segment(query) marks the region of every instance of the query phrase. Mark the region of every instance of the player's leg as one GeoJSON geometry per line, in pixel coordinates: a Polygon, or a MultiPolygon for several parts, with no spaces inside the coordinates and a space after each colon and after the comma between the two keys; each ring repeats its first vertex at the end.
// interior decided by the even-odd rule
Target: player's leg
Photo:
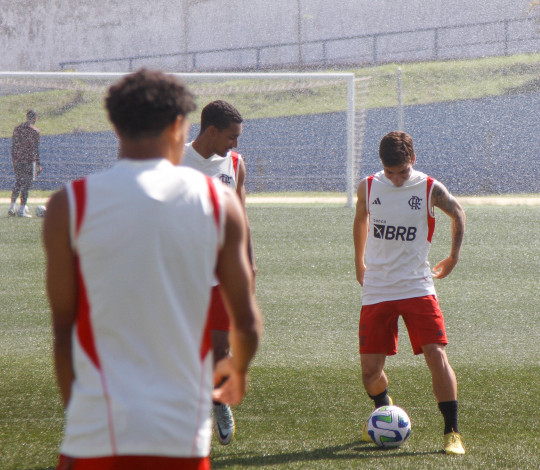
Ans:
{"type": "Polygon", "coordinates": [[[446,453],[451,454],[464,454],[465,450],[462,441],[458,428],[458,412],[457,389],[457,381],[455,373],[449,363],[444,345],[436,344],[423,345],[424,356],[427,364],[431,372],[434,395],[438,403],[438,406],[443,416],[445,425],[444,432],[444,448],[446,453]]]}
{"type": "Polygon", "coordinates": [[[19,165],[14,165],[13,167],[15,176],[15,180],[11,196],[11,201],[10,208],[7,214],[11,216],[16,216],[16,201],[19,196],[22,184],[21,172],[19,169],[19,165]]]}
{"type": "Polygon", "coordinates": [[[367,392],[374,400],[376,405],[381,406],[389,404],[387,398],[384,393],[388,386],[388,379],[383,369],[387,355],[394,355],[397,351],[399,310],[395,302],[382,302],[377,304],[362,306],[359,327],[359,350],[361,361],[363,385],[367,392]]]}
{"type": "Polygon", "coordinates": [[[446,453],[461,454],[465,452],[458,430],[457,378],[450,364],[444,347],[448,344],[443,317],[436,296],[428,296],[405,300],[403,307],[403,318],[408,330],[414,353],[419,354],[423,353],[427,364],[432,376],[433,391],[445,423],[444,434],[444,445],[446,453]]]}
{"type": "Polygon", "coordinates": [[[439,344],[429,344],[422,347],[427,365],[431,372],[434,395],[438,403],[457,400],[457,380],[454,371],[450,365],[448,359],[445,349],[445,345],[439,344]]]}
{"type": "Polygon", "coordinates": [[[30,165],[25,165],[21,174],[21,192],[20,190],[21,198],[21,203],[19,207],[17,215],[23,217],[31,217],[31,216],[27,207],[27,202],[29,194],[29,191],[32,185],[33,179],[33,167],[30,163],[30,165]]]}
{"type": "MultiPolygon", "coordinates": [[[[384,371],[384,366],[386,358],[386,354],[361,354],[362,379],[365,390],[372,399],[382,394],[387,390],[388,384],[388,379],[384,371]]],[[[378,402],[375,402],[375,406],[377,407],[378,402]]],[[[378,405],[381,406],[388,403],[380,404],[378,405]]]]}
{"type": "MultiPolygon", "coordinates": [[[[210,317],[210,326],[212,342],[212,347],[214,355],[214,363],[230,355],[229,334],[230,325],[229,318],[220,291],[219,286],[214,286],[212,290],[209,313],[210,317]]],[[[229,444],[233,437],[235,432],[235,424],[233,415],[230,406],[217,402],[213,402],[214,428],[220,444],[225,445],[229,444]]]]}
{"type": "MultiPolygon", "coordinates": [[[[386,356],[385,354],[361,354],[362,379],[364,387],[368,395],[373,401],[375,409],[384,406],[394,403],[388,394],[388,379],[384,371],[384,367],[386,356]]],[[[363,441],[368,442],[372,441],[367,430],[367,422],[363,425],[361,437],[363,441]]]]}
{"type": "MultiPolygon", "coordinates": [[[[388,395],[388,379],[384,371],[386,356],[395,354],[397,350],[397,325],[398,313],[394,308],[392,302],[384,302],[379,304],[363,306],[360,317],[359,332],[359,348],[362,372],[362,379],[365,390],[373,401],[375,409],[381,406],[393,404],[392,400],[388,395]]],[[[367,426],[365,423],[362,430],[362,439],[367,442],[372,442],[367,430],[367,426]]]]}

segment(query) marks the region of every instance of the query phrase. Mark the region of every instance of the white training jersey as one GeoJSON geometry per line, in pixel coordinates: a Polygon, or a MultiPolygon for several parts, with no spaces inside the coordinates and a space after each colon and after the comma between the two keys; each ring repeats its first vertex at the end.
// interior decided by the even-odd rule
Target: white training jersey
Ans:
{"type": "Polygon", "coordinates": [[[185,145],[184,157],[181,165],[195,169],[210,177],[219,179],[223,183],[236,190],[237,186],[239,160],[242,159],[241,155],[233,151],[229,151],[224,157],[215,154],[206,159],[193,148],[192,142],[185,145]]]}
{"type": "Polygon", "coordinates": [[[61,449],[62,454],[75,457],[123,455],[153,455],[183,457],[203,457],[209,454],[211,438],[211,401],[213,361],[207,319],[207,314],[218,249],[221,243],[224,212],[222,189],[209,178],[193,170],[174,166],[167,159],[137,160],[121,159],[110,169],[70,184],[67,188],[69,202],[72,245],[78,261],[78,313],[73,335],[73,361],[75,379],[66,413],[65,437],[61,449]]]}
{"type": "MultiPolygon", "coordinates": [[[[237,187],[239,159],[242,159],[241,155],[234,151],[230,151],[223,157],[215,154],[206,159],[194,149],[191,142],[185,145],[184,156],[181,165],[191,168],[201,172],[207,176],[217,179],[222,183],[230,187],[235,191],[237,187]]],[[[217,277],[213,282],[214,287],[219,284],[217,277]]]]}
{"type": "Polygon", "coordinates": [[[431,208],[431,193],[434,180],[423,173],[413,170],[409,179],[400,187],[395,186],[381,171],[366,179],[366,202],[369,215],[369,231],[365,255],[366,271],[364,277],[362,304],[368,305],[386,301],[418,297],[435,294],[431,270],[427,259],[435,226],[435,218],[431,208]]]}

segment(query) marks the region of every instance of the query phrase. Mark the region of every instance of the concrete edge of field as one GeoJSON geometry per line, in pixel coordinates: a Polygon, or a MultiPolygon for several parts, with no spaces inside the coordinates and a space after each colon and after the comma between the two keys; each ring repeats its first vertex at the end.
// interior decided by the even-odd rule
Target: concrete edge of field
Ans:
{"type": "MultiPolygon", "coordinates": [[[[272,204],[341,204],[345,205],[347,201],[345,196],[247,196],[246,201],[247,205],[272,204]]],[[[507,206],[536,206],[540,205],[540,195],[538,196],[519,196],[515,197],[509,196],[481,196],[457,197],[457,200],[463,205],[484,205],[507,206]]],[[[31,198],[27,201],[31,204],[46,204],[49,198],[31,198]]],[[[0,204],[10,204],[10,198],[0,198],[0,204]]]]}

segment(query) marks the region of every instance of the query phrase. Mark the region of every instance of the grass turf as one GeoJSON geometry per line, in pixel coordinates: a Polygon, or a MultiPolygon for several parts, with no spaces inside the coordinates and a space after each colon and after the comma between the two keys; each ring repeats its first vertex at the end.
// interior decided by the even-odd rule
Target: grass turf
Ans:
{"type": "MultiPolygon", "coordinates": [[[[480,98],[507,94],[537,92],[540,88],[538,77],[540,68],[540,54],[522,54],[510,56],[476,59],[393,64],[337,71],[352,72],[358,77],[371,77],[366,101],[358,104],[368,109],[397,106],[396,73],[398,66],[402,67],[403,85],[403,105],[411,105],[480,98]]],[[[0,96],[0,137],[11,137],[14,127],[24,119],[24,110],[34,108],[39,116],[38,127],[43,135],[88,132],[111,131],[103,106],[103,90],[92,86],[83,86],[82,82],[75,81],[72,89],[55,89],[0,96]]],[[[197,97],[199,109],[214,99],[226,99],[242,110],[242,114],[246,120],[345,111],[347,107],[345,86],[315,86],[306,90],[261,90],[261,80],[228,80],[227,85],[236,91],[226,91],[220,86],[199,82],[189,84],[197,97]]],[[[199,122],[198,112],[190,117],[195,124],[199,122]]]]}
{"type": "MultiPolygon", "coordinates": [[[[442,455],[442,419],[432,395],[429,374],[422,357],[413,357],[403,328],[398,354],[387,361],[391,396],[411,417],[413,432],[405,447],[387,452],[360,441],[360,430],[372,407],[361,386],[357,352],[357,328],[361,292],[355,280],[351,229],[354,211],[340,207],[281,207],[261,205],[248,207],[259,270],[257,289],[259,301],[265,317],[265,333],[259,354],[253,363],[250,392],[242,405],[236,409],[237,435],[229,447],[212,446],[212,468],[358,468],[389,469],[467,468],[528,469],[538,468],[540,414],[537,402],[540,386],[539,349],[535,333],[540,325],[537,271],[540,242],[536,234],[540,213],[540,207],[467,207],[468,227],[461,261],[452,275],[436,284],[445,318],[450,342],[447,353],[457,373],[460,391],[460,426],[468,453],[461,458],[442,455]]],[[[2,402],[0,409],[0,469],[36,470],[54,468],[62,430],[62,412],[52,369],[50,322],[43,282],[44,261],[40,238],[41,219],[7,218],[7,205],[0,205],[0,258],[3,268],[0,275],[0,326],[2,402]]],[[[450,240],[448,219],[440,213],[430,258],[433,264],[448,253],[450,240]]]]}

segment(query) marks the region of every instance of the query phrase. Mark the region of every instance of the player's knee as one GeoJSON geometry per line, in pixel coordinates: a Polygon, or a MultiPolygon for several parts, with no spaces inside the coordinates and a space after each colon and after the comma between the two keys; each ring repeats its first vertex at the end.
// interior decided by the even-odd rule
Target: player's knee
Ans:
{"type": "Polygon", "coordinates": [[[370,385],[380,380],[382,372],[382,369],[378,365],[372,364],[362,364],[362,379],[364,386],[368,387],[370,385]]]}
{"type": "Polygon", "coordinates": [[[447,356],[443,345],[429,345],[423,348],[425,359],[427,363],[430,368],[442,368],[449,367],[447,356]]]}

